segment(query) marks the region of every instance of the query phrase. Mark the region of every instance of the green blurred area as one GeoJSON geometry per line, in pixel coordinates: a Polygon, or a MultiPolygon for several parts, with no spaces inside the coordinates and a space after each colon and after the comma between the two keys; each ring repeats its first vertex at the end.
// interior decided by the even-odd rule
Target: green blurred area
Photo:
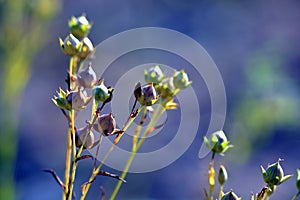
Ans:
{"type": "Polygon", "coordinates": [[[18,137],[18,114],[21,96],[24,88],[30,78],[32,67],[32,62],[40,48],[47,43],[48,29],[51,21],[60,8],[60,0],[8,0],[0,2],[0,9],[1,13],[0,20],[0,61],[1,68],[0,97],[0,139],[1,143],[0,148],[0,198],[5,200],[16,199],[14,176],[18,137]]]}

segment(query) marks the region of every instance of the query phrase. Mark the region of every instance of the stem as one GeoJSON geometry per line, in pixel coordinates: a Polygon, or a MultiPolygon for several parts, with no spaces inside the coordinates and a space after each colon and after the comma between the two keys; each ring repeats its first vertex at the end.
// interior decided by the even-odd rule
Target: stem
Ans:
{"type": "Polygon", "coordinates": [[[300,191],[298,191],[298,193],[293,196],[292,200],[296,200],[299,195],[300,195],[300,191]]]}
{"type": "MultiPolygon", "coordinates": [[[[119,142],[115,142],[110,148],[103,159],[100,163],[98,167],[93,171],[91,177],[90,177],[88,182],[84,188],[83,186],[82,193],[80,200],[84,200],[90,187],[92,182],[93,182],[95,178],[98,174],[101,168],[110,155],[114,149],[116,145],[119,142]]],[[[131,119],[127,122],[126,123],[123,129],[124,132],[128,129],[133,122],[137,115],[133,118],[129,118],[131,119]]],[[[140,107],[137,112],[139,113],[143,107],[140,107]]]]}
{"type": "MultiPolygon", "coordinates": [[[[65,200],[66,200],[69,193],[69,188],[70,172],[71,164],[72,146],[72,129],[74,129],[74,123],[75,123],[71,118],[71,124],[69,124],[69,128],[68,132],[67,141],[66,159],[65,168],[65,178],[64,182],[65,188],[62,199],[65,200]]],[[[71,88],[72,90],[74,86],[73,86],[74,84],[71,77],[73,73],[74,66],[74,58],[72,57],[70,57],[69,64],[69,77],[70,83],[68,84],[71,91],[71,88]]],[[[69,114],[71,116],[73,112],[71,110],[69,114]]]]}
{"type": "Polygon", "coordinates": [[[71,110],[71,132],[72,138],[73,154],[73,160],[72,167],[71,178],[71,182],[69,183],[70,187],[69,185],[68,199],[71,200],[72,200],[73,193],[73,189],[75,178],[76,168],[77,164],[75,162],[77,153],[76,155],[76,151],[75,136],[75,111],[73,110],[71,110]]]}
{"type": "Polygon", "coordinates": [[[223,185],[220,185],[219,196],[218,200],[221,200],[223,191],[223,185]]]}
{"type": "MultiPolygon", "coordinates": [[[[157,122],[164,111],[166,109],[162,109],[164,104],[163,105],[163,101],[161,101],[159,105],[156,109],[146,129],[142,135],[141,139],[139,141],[136,145],[134,143],[133,146],[132,151],[130,156],[120,177],[120,178],[124,180],[130,166],[136,153],[139,149],[145,140],[146,137],[152,127],[154,127],[157,122]]],[[[110,200],[114,200],[123,182],[120,180],[119,180],[110,198],[110,200]]],[[[138,129],[136,135],[139,135],[139,130],[138,129]]],[[[138,125],[137,130],[139,127],[138,125]]]]}

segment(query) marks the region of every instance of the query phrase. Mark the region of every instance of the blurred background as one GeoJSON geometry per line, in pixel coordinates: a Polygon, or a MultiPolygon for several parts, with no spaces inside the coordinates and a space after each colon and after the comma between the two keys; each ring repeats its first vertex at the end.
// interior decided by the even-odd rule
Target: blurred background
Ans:
{"type": "MultiPolygon", "coordinates": [[[[0,5],[0,82],[0,129],[0,199],[43,200],[60,199],[62,191],[49,174],[42,173],[42,169],[53,168],[63,178],[67,125],[63,116],[51,101],[57,89],[65,86],[64,80],[68,66],[68,57],[63,54],[58,43],[58,37],[64,38],[68,32],[67,22],[72,15],[77,16],[84,12],[93,23],[93,27],[89,36],[95,45],[113,35],[129,29],[148,26],[169,28],[185,34],[197,41],[206,49],[218,67],[224,82],[227,96],[227,114],[224,129],[235,148],[226,153],[226,157],[216,157],[216,164],[222,162],[228,170],[229,179],[224,188],[226,192],[232,188],[243,199],[250,199],[251,192],[258,193],[264,184],[260,169],[260,164],[265,167],[281,158],[285,160],[282,164],[286,174],[295,174],[300,165],[299,153],[300,149],[299,121],[300,93],[300,2],[296,0],[250,1],[222,0],[210,1],[181,1],[173,0],[149,1],[100,1],[92,0],[88,1],[28,0],[19,0],[9,1],[1,0],[0,5]]],[[[207,172],[210,155],[203,159],[198,159],[198,153],[209,122],[209,95],[204,82],[199,77],[191,75],[194,89],[202,89],[198,96],[201,115],[204,110],[196,138],[184,155],[171,165],[158,171],[142,174],[129,174],[126,179],[128,183],[122,186],[117,199],[204,199],[204,188],[207,188],[207,172]]],[[[100,185],[104,186],[107,196],[111,193],[117,181],[102,176],[93,183],[87,199],[101,199],[100,185]]],[[[277,188],[272,199],[291,199],[296,192],[295,176],[277,188]]],[[[86,181],[90,173],[92,161],[87,160],[80,163],[77,175],[76,190],[79,196],[81,184],[86,181]]],[[[106,73],[106,80],[111,84],[115,82],[113,70],[117,73],[117,68],[106,73]]],[[[127,59],[133,60],[140,56],[147,57],[147,52],[136,52],[127,59]]],[[[179,68],[185,68],[183,60],[175,64],[173,58],[169,64],[179,68]]],[[[114,65],[126,65],[126,56],[114,65]]],[[[107,167],[104,169],[116,173],[120,173],[107,167]]],[[[170,58],[175,55],[165,55],[170,58]]]]}

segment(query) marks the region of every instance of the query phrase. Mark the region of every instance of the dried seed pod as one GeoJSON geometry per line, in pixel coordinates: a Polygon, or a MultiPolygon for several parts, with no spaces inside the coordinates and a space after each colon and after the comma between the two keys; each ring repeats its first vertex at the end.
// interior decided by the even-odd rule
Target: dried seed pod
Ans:
{"type": "Polygon", "coordinates": [[[112,114],[113,113],[108,113],[110,114],[105,114],[101,115],[97,122],[94,124],[93,128],[98,132],[99,132],[105,136],[109,136],[114,134],[116,130],[116,123],[115,119],[112,114]]]}
{"type": "Polygon", "coordinates": [[[79,85],[85,88],[92,88],[97,82],[97,78],[96,74],[91,65],[90,63],[89,66],[83,70],[79,72],[79,74],[77,76],[78,79],[77,79],[79,83],[79,85]]]}
{"type": "Polygon", "coordinates": [[[141,105],[148,106],[150,106],[156,103],[158,99],[158,94],[157,96],[156,90],[152,83],[142,86],[140,86],[140,83],[138,83],[134,92],[135,98],[139,101],[141,105]]]}
{"type": "Polygon", "coordinates": [[[89,101],[90,101],[91,97],[87,97],[86,92],[85,94],[84,90],[80,90],[78,91],[72,91],[68,94],[66,98],[67,98],[67,102],[72,105],[72,109],[79,111],[85,108],[89,101]]]}
{"type": "MultiPolygon", "coordinates": [[[[84,127],[78,130],[75,135],[76,147],[80,147],[81,146],[83,141],[84,141],[85,135],[86,135],[88,130],[88,126],[87,126],[85,127],[84,127]]],[[[91,130],[88,134],[87,138],[86,139],[86,143],[85,141],[84,148],[85,148],[89,149],[93,147],[94,143],[94,134],[91,130]]]]}

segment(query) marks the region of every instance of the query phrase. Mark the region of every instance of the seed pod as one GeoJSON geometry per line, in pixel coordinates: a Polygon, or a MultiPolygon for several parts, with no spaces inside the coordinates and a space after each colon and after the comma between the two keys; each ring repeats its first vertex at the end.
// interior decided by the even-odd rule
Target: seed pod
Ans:
{"type": "Polygon", "coordinates": [[[72,34],[77,37],[80,38],[84,37],[88,34],[90,30],[92,25],[89,22],[84,14],[80,15],[82,16],[76,17],[72,16],[68,23],[69,28],[72,34]]]}
{"type": "Polygon", "coordinates": [[[182,89],[186,88],[192,84],[191,80],[190,82],[188,76],[184,71],[185,70],[181,70],[180,72],[176,71],[173,76],[173,83],[176,89],[182,89]]]}
{"type": "Polygon", "coordinates": [[[112,114],[113,113],[108,113],[110,114],[105,114],[101,115],[97,122],[94,124],[93,128],[98,132],[99,132],[105,136],[113,135],[116,129],[116,123],[115,119],[112,114]]]}
{"type": "Polygon", "coordinates": [[[228,179],[228,175],[225,167],[224,167],[221,163],[219,172],[218,176],[218,180],[220,184],[220,185],[224,185],[224,184],[228,179]]]}
{"type": "Polygon", "coordinates": [[[79,111],[85,108],[89,101],[90,101],[91,97],[87,97],[85,92],[82,90],[78,90],[80,91],[74,91],[70,92],[67,96],[67,102],[72,105],[72,109],[79,111]]]}
{"type": "Polygon", "coordinates": [[[148,106],[150,106],[156,103],[158,99],[158,94],[157,96],[156,90],[152,83],[142,86],[138,83],[134,92],[135,98],[139,101],[141,105],[148,106]]]}
{"type": "Polygon", "coordinates": [[[158,65],[154,65],[156,66],[150,68],[150,69],[144,71],[144,74],[146,82],[151,83],[160,83],[163,79],[165,75],[164,74],[158,65]]]}
{"type": "Polygon", "coordinates": [[[88,56],[94,51],[94,47],[92,43],[88,37],[84,37],[82,41],[82,45],[78,54],[78,57],[82,59],[88,58],[86,57],[88,56]]]}
{"type": "Polygon", "coordinates": [[[96,74],[91,65],[90,63],[89,66],[80,72],[79,73],[77,76],[78,79],[77,79],[79,83],[79,85],[85,88],[91,88],[97,83],[97,79],[96,74]]]}
{"type": "Polygon", "coordinates": [[[221,200],[241,200],[241,198],[236,195],[231,189],[230,191],[222,196],[221,200]]]}
{"type": "Polygon", "coordinates": [[[100,84],[100,85],[94,87],[93,90],[93,94],[96,101],[100,101],[103,102],[107,100],[110,96],[109,89],[104,85],[104,81],[103,80],[100,84]]]}
{"type": "Polygon", "coordinates": [[[59,37],[59,41],[62,51],[66,54],[70,56],[73,56],[78,54],[81,48],[81,43],[74,35],[70,34],[64,39],[64,41],[60,38],[59,37]]]}
{"type": "Polygon", "coordinates": [[[221,131],[214,132],[211,136],[209,140],[208,141],[207,137],[204,137],[204,143],[206,144],[207,148],[211,149],[214,153],[224,153],[229,149],[233,147],[233,145],[230,145],[230,141],[228,141],[226,136],[223,130],[219,130],[221,131]]]}
{"type": "MultiPolygon", "coordinates": [[[[80,147],[81,146],[83,141],[84,141],[85,136],[88,130],[88,126],[84,127],[78,130],[75,135],[76,147],[80,147]]],[[[94,141],[94,134],[91,130],[88,134],[87,138],[86,139],[86,143],[85,141],[84,148],[85,148],[89,149],[93,147],[94,141]]]]}
{"type": "Polygon", "coordinates": [[[270,186],[274,186],[279,185],[288,179],[291,178],[292,175],[290,175],[284,176],[284,172],[280,164],[280,162],[283,160],[279,159],[277,162],[272,164],[268,166],[266,170],[261,166],[262,174],[265,182],[270,186]]]}

